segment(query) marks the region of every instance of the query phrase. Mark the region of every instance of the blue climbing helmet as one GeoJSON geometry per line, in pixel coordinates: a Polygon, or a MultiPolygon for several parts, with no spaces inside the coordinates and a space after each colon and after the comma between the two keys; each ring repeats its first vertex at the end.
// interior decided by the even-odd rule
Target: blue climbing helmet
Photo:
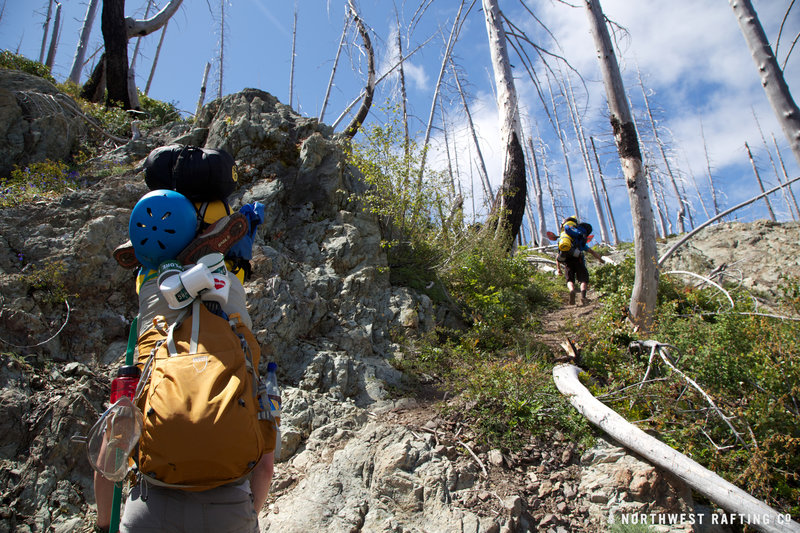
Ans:
{"type": "Polygon", "coordinates": [[[155,269],[165,260],[174,258],[194,239],[197,226],[197,214],[194,206],[190,200],[180,193],[170,190],[155,190],[143,196],[134,207],[131,213],[129,224],[129,234],[136,257],[146,268],[155,269]]]}

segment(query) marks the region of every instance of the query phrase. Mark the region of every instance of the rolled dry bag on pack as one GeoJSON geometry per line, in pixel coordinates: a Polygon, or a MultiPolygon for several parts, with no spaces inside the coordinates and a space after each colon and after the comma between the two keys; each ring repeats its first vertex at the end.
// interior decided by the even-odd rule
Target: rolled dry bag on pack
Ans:
{"type": "Polygon", "coordinates": [[[148,156],[144,164],[146,183],[151,190],[170,189],[179,192],[194,202],[205,202],[217,200],[226,200],[235,189],[237,184],[235,162],[232,156],[223,150],[207,149],[197,147],[174,144],[155,149],[148,156]]]}

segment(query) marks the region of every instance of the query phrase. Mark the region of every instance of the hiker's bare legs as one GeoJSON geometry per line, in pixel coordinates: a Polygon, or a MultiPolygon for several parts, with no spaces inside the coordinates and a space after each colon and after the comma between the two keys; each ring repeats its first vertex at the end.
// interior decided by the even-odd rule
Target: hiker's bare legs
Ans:
{"type": "Polygon", "coordinates": [[[568,279],[567,283],[567,287],[569,290],[569,305],[573,305],[575,301],[575,293],[576,295],[574,282],[568,279]]]}
{"type": "Polygon", "coordinates": [[[97,518],[96,523],[98,527],[108,529],[110,522],[111,508],[113,500],[113,489],[114,483],[105,478],[97,472],[94,472],[94,488],[97,510],[97,518]]]}
{"type": "Polygon", "coordinates": [[[256,513],[259,513],[265,503],[272,480],[274,469],[274,452],[269,452],[263,456],[254,469],[251,478],[251,490],[253,494],[256,513]]]}

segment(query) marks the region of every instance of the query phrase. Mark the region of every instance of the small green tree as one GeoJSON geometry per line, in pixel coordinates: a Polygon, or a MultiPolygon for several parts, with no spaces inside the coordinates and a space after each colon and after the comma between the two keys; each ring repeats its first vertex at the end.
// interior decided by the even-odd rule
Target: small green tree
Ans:
{"type": "Polygon", "coordinates": [[[424,180],[418,180],[422,151],[412,139],[406,146],[405,136],[398,110],[395,106],[386,110],[387,120],[385,124],[375,124],[362,129],[363,140],[350,144],[348,156],[349,163],[359,170],[368,187],[366,193],[353,196],[370,212],[378,218],[383,241],[389,252],[389,261],[395,281],[405,281],[423,274],[419,281],[435,279],[435,265],[453,252],[457,236],[461,234],[463,219],[459,201],[450,195],[449,180],[444,172],[427,171],[424,180]]]}
{"type": "Polygon", "coordinates": [[[405,241],[417,242],[439,237],[447,238],[461,223],[460,212],[452,213],[454,205],[448,190],[448,181],[444,172],[427,172],[424,180],[419,180],[419,163],[423,152],[413,140],[409,140],[406,147],[405,135],[398,114],[398,108],[386,109],[388,120],[384,125],[372,125],[362,130],[363,140],[350,145],[349,162],[360,171],[369,187],[367,193],[360,197],[368,210],[379,217],[383,239],[391,243],[405,241]]]}

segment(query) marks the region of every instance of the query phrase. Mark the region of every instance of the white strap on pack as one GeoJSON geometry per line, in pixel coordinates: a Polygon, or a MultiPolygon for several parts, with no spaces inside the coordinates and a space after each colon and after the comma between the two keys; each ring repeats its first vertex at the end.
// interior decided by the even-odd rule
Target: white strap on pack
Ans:
{"type": "MultiPolygon", "coordinates": [[[[175,329],[179,327],[189,312],[189,308],[185,308],[177,318],[173,324],[169,327],[166,339],[167,347],[170,357],[178,355],[177,349],[174,340],[174,334],[175,329]]],[[[193,325],[193,335],[194,333],[194,323],[193,325]]],[[[194,310],[194,304],[192,308],[194,310]]]]}
{"type": "Polygon", "coordinates": [[[190,343],[190,354],[196,354],[197,352],[199,334],[200,324],[200,310],[201,300],[195,299],[192,305],[192,327],[190,343]]]}

